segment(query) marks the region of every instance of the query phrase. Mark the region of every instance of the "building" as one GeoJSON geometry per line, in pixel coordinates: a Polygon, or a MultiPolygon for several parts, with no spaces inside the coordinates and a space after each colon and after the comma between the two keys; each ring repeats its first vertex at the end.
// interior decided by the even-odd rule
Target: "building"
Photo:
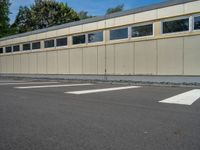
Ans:
{"type": "Polygon", "coordinates": [[[166,2],[122,12],[112,14],[106,16],[93,18],[34,31],[16,35],[0,39],[0,74],[5,76],[53,76],[77,79],[112,79],[121,80],[125,79],[130,80],[156,81],[161,80],[166,82],[175,80],[200,82],[200,0],[171,0],[166,2]]]}

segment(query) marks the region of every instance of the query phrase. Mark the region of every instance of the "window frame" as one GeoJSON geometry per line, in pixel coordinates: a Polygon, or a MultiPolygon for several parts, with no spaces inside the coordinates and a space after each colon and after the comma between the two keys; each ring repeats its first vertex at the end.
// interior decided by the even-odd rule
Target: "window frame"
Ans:
{"type": "Polygon", "coordinates": [[[15,44],[17,45],[12,45],[12,50],[15,54],[15,52],[20,52],[21,51],[21,47],[20,44],[15,44]],[[19,46],[19,51],[14,51],[14,47],[17,46],[19,46]]]}
{"type": "Polygon", "coordinates": [[[144,22],[146,23],[142,23],[131,25],[130,28],[130,38],[133,39],[139,39],[153,37],[155,36],[155,23],[153,22],[144,22]],[[132,28],[135,27],[143,26],[147,25],[151,25],[152,23],[152,35],[141,36],[137,37],[132,37],[132,28]]]}
{"type": "Polygon", "coordinates": [[[66,36],[59,36],[61,37],[56,37],[55,40],[55,47],[57,48],[68,47],[69,44],[68,39],[70,37],[66,36]],[[67,40],[67,45],[61,46],[57,46],[57,39],[63,39],[66,38],[67,40]]]}
{"type": "Polygon", "coordinates": [[[6,54],[13,53],[13,49],[11,44],[10,46],[5,46],[5,51],[6,54]],[[9,52],[6,51],[6,48],[9,48],[7,47],[11,47],[11,51],[9,52]]]}
{"type": "Polygon", "coordinates": [[[56,42],[55,38],[50,38],[52,39],[45,39],[43,42],[44,45],[44,49],[51,49],[56,48],[56,44],[55,40],[56,42]],[[45,47],[45,43],[46,41],[50,41],[53,40],[54,42],[54,46],[52,47],[45,47]]]}
{"type": "Polygon", "coordinates": [[[40,50],[42,47],[42,41],[41,41],[35,41],[31,42],[31,50],[35,51],[36,50],[40,50]],[[40,44],[40,48],[39,49],[37,48],[38,49],[33,49],[33,45],[34,43],[38,43],[39,42],[40,44]]]}
{"type": "Polygon", "coordinates": [[[31,51],[32,50],[32,46],[31,42],[26,42],[28,43],[23,43],[22,46],[22,51],[31,51]],[[24,45],[26,44],[30,44],[30,49],[28,50],[24,50],[24,45]]]}
{"type": "Polygon", "coordinates": [[[109,42],[122,41],[130,39],[130,26],[124,26],[120,27],[107,30],[109,31],[109,38],[108,36],[109,42]],[[110,34],[111,36],[111,31],[121,29],[126,29],[127,27],[127,38],[126,38],[112,39],[111,41],[111,37],[110,34]]]}
{"type": "Polygon", "coordinates": [[[86,38],[87,36],[87,44],[92,44],[99,43],[103,43],[105,41],[104,30],[96,30],[98,31],[94,31],[88,32],[86,38]],[[102,32],[103,37],[102,41],[90,42],[89,41],[89,34],[95,33],[99,33],[102,32]]]}
{"type": "Polygon", "coordinates": [[[76,34],[71,36],[72,41],[71,42],[71,46],[75,46],[86,45],[88,44],[88,37],[87,33],[83,34],[76,34]],[[73,39],[73,37],[82,36],[84,35],[85,37],[85,43],[74,44],[73,39]]]}
{"type": "Polygon", "coordinates": [[[180,17],[174,17],[169,19],[165,19],[161,20],[161,27],[160,25],[161,29],[160,27],[161,32],[160,32],[162,36],[165,35],[170,35],[171,33],[171,35],[175,34],[184,33],[189,33],[190,31],[190,22],[191,24],[190,16],[182,16],[180,17]],[[174,21],[178,20],[182,20],[183,19],[188,19],[189,21],[189,26],[187,31],[180,31],[168,33],[163,33],[163,23],[166,22],[174,21]]]}
{"type": "Polygon", "coordinates": [[[192,30],[193,32],[197,32],[200,31],[200,29],[194,29],[195,25],[195,17],[200,17],[200,14],[194,14],[196,15],[192,15],[192,30]]]}
{"type": "Polygon", "coordinates": [[[2,48],[2,53],[0,53],[0,55],[4,54],[5,52],[4,53],[4,48],[5,47],[0,47],[0,50],[2,48]]]}
{"type": "Polygon", "coordinates": [[[188,16],[175,17],[168,19],[164,19],[160,21],[161,25],[160,24],[161,29],[160,27],[161,32],[160,33],[162,36],[167,35],[174,34],[185,33],[189,33],[190,31],[190,22],[191,24],[190,16],[186,15],[188,16]],[[163,33],[163,23],[166,22],[179,20],[183,20],[181,19],[188,19],[189,21],[189,26],[187,31],[181,31],[179,32],[180,31],[168,33],[163,33]]]}

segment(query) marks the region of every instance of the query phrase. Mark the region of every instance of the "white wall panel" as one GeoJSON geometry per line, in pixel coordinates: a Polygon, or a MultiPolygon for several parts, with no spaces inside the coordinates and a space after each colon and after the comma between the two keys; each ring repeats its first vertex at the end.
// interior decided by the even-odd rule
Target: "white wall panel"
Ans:
{"type": "Polygon", "coordinates": [[[199,1],[189,2],[191,3],[186,3],[184,4],[185,12],[185,13],[189,13],[200,12],[200,0],[199,1]]]}
{"type": "Polygon", "coordinates": [[[29,65],[29,69],[30,67],[29,72],[31,74],[37,74],[38,67],[37,69],[38,66],[37,63],[38,65],[37,53],[29,53],[29,63],[30,61],[29,65]]]}
{"type": "Polygon", "coordinates": [[[29,55],[27,54],[21,54],[21,73],[26,74],[30,73],[29,72],[29,55]]]}
{"type": "Polygon", "coordinates": [[[79,49],[71,49],[70,52],[70,74],[82,74],[83,72],[83,67],[82,69],[83,65],[83,62],[82,57],[83,59],[82,55],[83,57],[82,52],[82,48],[77,48],[79,49]]]}
{"type": "Polygon", "coordinates": [[[158,18],[164,18],[169,17],[176,16],[184,14],[184,6],[182,3],[181,5],[177,5],[163,8],[159,9],[158,10],[158,18]]]}
{"type": "Polygon", "coordinates": [[[109,74],[115,74],[115,46],[113,45],[107,45],[106,48],[106,73],[109,74]]]}
{"type": "Polygon", "coordinates": [[[97,47],[91,47],[87,48],[83,48],[83,73],[86,74],[98,74],[98,66],[97,61],[98,63],[97,53],[98,55],[97,51],[97,47]]]}
{"type": "Polygon", "coordinates": [[[126,43],[124,44],[116,44],[115,47],[115,74],[122,75],[129,75],[133,74],[134,62],[134,55],[133,51],[134,53],[133,44],[131,43],[126,43]]]}
{"type": "Polygon", "coordinates": [[[69,63],[69,50],[60,50],[62,51],[58,51],[58,74],[69,74],[69,66],[70,68],[69,63]]]}
{"type": "Polygon", "coordinates": [[[47,74],[57,74],[58,72],[58,64],[57,55],[57,51],[51,51],[47,52],[47,74]]]}
{"type": "Polygon", "coordinates": [[[6,64],[6,57],[4,56],[2,57],[1,58],[1,65],[2,73],[6,73],[6,67],[7,69],[6,64]]]}
{"type": "Polygon", "coordinates": [[[171,39],[166,39],[158,40],[158,74],[161,75],[183,75],[183,38],[169,38],[171,39]]]}
{"type": "Polygon", "coordinates": [[[135,74],[150,75],[154,75],[156,74],[157,62],[157,52],[156,41],[144,41],[140,42],[136,42],[135,45],[135,74]]]}
{"type": "Polygon", "coordinates": [[[37,53],[37,57],[38,61],[37,65],[39,66],[37,66],[38,70],[38,74],[46,74],[47,72],[47,61],[46,52],[39,52],[41,53],[37,53]]]}
{"type": "Polygon", "coordinates": [[[105,46],[98,46],[98,74],[105,74],[105,68],[106,70],[105,63],[105,56],[106,50],[105,46]]]}
{"type": "Polygon", "coordinates": [[[200,36],[194,36],[190,37],[185,37],[184,40],[184,74],[187,75],[200,75],[200,43],[199,45],[200,40],[200,36]]]}
{"type": "Polygon", "coordinates": [[[152,11],[143,12],[135,14],[135,22],[137,23],[138,22],[142,22],[146,21],[153,20],[157,19],[157,10],[150,10],[152,11]]]}
{"type": "Polygon", "coordinates": [[[14,68],[13,63],[13,56],[11,55],[7,56],[6,57],[6,72],[9,73],[13,73],[14,71],[14,70],[13,66],[14,68]]]}
{"type": "Polygon", "coordinates": [[[13,55],[14,65],[14,73],[18,73],[16,74],[21,73],[21,58],[20,54],[16,55],[13,55]]]}

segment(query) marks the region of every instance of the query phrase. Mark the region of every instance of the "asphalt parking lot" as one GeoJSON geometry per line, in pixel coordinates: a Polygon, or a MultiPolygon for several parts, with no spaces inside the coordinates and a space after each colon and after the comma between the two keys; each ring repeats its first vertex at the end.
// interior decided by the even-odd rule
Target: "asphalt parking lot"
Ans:
{"type": "Polygon", "coordinates": [[[60,81],[10,80],[0,79],[0,150],[200,150],[200,98],[198,88],[139,86],[120,84],[100,83],[74,82],[60,81]]]}

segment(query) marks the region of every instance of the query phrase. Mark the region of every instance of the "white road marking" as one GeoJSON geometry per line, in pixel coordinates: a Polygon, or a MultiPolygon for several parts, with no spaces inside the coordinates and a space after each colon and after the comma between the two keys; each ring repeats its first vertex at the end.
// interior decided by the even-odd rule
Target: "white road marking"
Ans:
{"type": "Polygon", "coordinates": [[[125,87],[120,87],[112,88],[98,89],[88,90],[78,91],[64,92],[67,94],[78,94],[76,95],[85,94],[93,93],[104,92],[113,91],[120,90],[131,89],[136,88],[140,88],[140,86],[127,86],[125,87]]]}
{"type": "Polygon", "coordinates": [[[18,83],[14,82],[11,82],[7,83],[0,83],[0,87],[2,85],[20,85],[33,84],[51,84],[60,83],[58,82],[22,82],[18,83]]]}
{"type": "Polygon", "coordinates": [[[86,83],[84,84],[69,84],[55,85],[48,85],[36,86],[32,86],[20,87],[16,87],[14,88],[21,89],[29,89],[44,88],[49,88],[62,87],[66,87],[79,86],[83,86],[92,85],[94,84],[86,83]]]}
{"type": "Polygon", "coordinates": [[[187,105],[191,105],[197,100],[200,98],[200,89],[196,89],[189,91],[172,97],[171,97],[161,101],[158,102],[162,103],[166,103],[175,104],[187,105]]]}

